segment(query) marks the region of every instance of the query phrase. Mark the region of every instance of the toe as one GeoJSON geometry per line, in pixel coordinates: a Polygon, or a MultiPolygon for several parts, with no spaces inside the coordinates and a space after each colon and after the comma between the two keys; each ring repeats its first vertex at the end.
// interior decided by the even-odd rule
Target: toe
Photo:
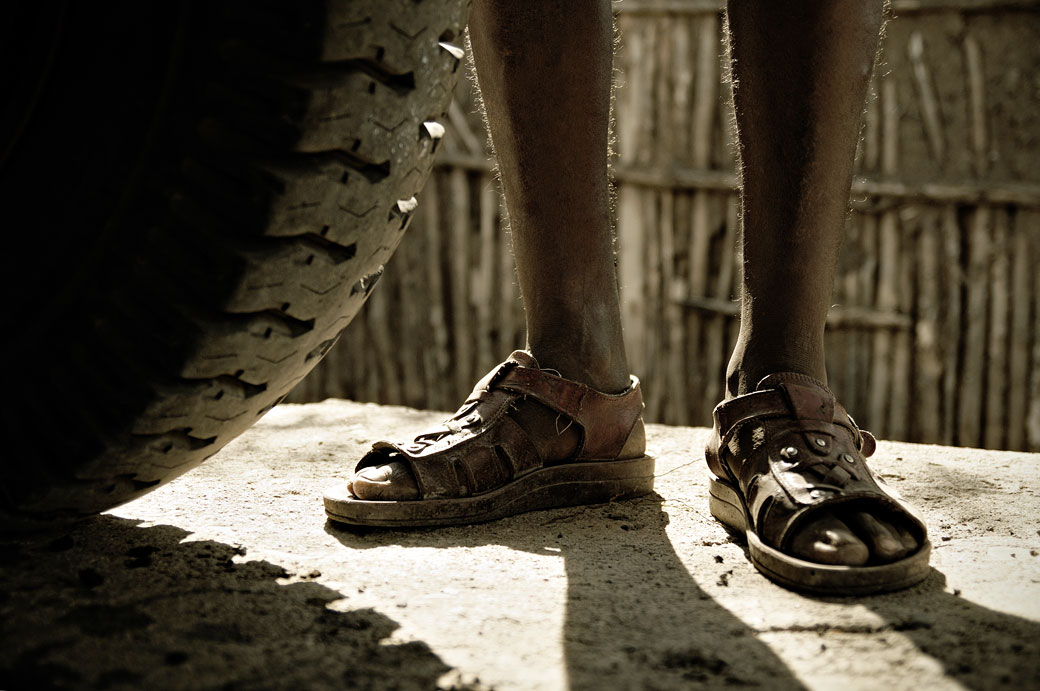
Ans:
{"type": "Polygon", "coordinates": [[[846,520],[868,547],[873,557],[874,562],[889,563],[905,557],[917,547],[917,542],[907,530],[888,521],[864,512],[854,512],[848,516],[846,520]]]}
{"type": "Polygon", "coordinates": [[[856,566],[865,564],[870,556],[870,549],[842,520],[827,514],[805,524],[792,539],[790,550],[792,554],[809,561],[826,564],[856,566]]]}
{"type": "Polygon", "coordinates": [[[357,472],[349,486],[351,491],[358,499],[380,501],[389,501],[412,500],[418,498],[418,488],[414,477],[408,465],[401,461],[395,461],[388,464],[366,467],[357,472]]]}

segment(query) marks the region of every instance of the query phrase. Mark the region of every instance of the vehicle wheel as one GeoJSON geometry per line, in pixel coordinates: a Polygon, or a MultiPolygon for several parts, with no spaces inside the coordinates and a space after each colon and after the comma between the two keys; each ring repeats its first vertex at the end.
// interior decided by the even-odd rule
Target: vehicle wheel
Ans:
{"type": "Polygon", "coordinates": [[[461,69],[461,45],[468,7],[461,0],[338,0],[327,2],[142,3],[128,1],[103,3],[19,3],[1,30],[0,51],[16,69],[2,76],[8,103],[0,108],[0,201],[8,219],[3,267],[9,326],[3,347],[11,385],[3,414],[7,432],[0,490],[0,523],[7,529],[51,523],[112,508],[178,476],[211,456],[275,405],[318,362],[366,299],[404,232],[444,128],[440,125],[461,69]]]}

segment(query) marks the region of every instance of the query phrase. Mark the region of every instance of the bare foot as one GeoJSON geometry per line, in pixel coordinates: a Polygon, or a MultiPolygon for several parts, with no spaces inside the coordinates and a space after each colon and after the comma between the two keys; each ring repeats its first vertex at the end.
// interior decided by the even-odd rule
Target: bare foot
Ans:
{"type": "Polygon", "coordinates": [[[791,540],[790,549],[792,554],[808,561],[834,565],[862,566],[868,563],[879,564],[893,562],[903,558],[917,549],[919,543],[910,532],[897,521],[884,520],[864,511],[841,512],[821,509],[819,516],[802,527],[791,540]]]}

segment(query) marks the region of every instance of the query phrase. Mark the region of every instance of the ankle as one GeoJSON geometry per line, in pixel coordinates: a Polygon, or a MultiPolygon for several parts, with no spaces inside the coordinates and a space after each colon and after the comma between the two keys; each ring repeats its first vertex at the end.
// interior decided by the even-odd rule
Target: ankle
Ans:
{"type": "Polygon", "coordinates": [[[620,324],[620,315],[616,306],[599,308],[586,304],[579,314],[562,315],[558,312],[552,320],[532,320],[528,314],[528,349],[537,360],[542,368],[554,370],[565,378],[585,384],[602,393],[620,393],[629,387],[629,371],[620,324]]]}
{"type": "Polygon", "coordinates": [[[738,351],[734,352],[727,369],[726,382],[726,395],[727,399],[753,392],[760,381],[768,375],[780,372],[792,372],[806,375],[815,379],[826,385],[827,377],[822,347],[811,352],[804,350],[789,352],[777,349],[756,356],[750,349],[740,350],[738,345],[738,351]]]}
{"type": "Polygon", "coordinates": [[[564,378],[585,384],[596,391],[613,394],[625,391],[629,386],[629,372],[622,353],[619,360],[616,356],[598,356],[584,357],[567,352],[563,352],[551,349],[539,348],[532,345],[528,348],[538,361],[541,368],[557,372],[564,378]]]}
{"type": "Polygon", "coordinates": [[[562,377],[585,384],[595,390],[605,393],[620,393],[629,387],[629,372],[623,345],[610,342],[596,342],[590,338],[576,343],[568,343],[557,341],[529,342],[528,349],[537,360],[541,368],[556,371],[562,377]]]}

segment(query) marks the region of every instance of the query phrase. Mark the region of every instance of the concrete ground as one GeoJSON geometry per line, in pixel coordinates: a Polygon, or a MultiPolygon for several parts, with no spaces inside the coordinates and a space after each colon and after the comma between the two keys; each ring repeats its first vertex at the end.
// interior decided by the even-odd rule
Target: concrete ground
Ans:
{"type": "Polygon", "coordinates": [[[349,465],[377,435],[408,436],[443,414],[329,400],[320,404],[280,406],[201,468],[137,501],[61,534],[10,541],[0,546],[0,688],[466,689],[670,689],[742,687],[777,689],[1040,689],[1040,455],[882,443],[874,466],[926,513],[935,547],[930,578],[908,592],[858,599],[825,599],[802,596],[773,585],[752,569],[741,547],[707,513],[705,470],[700,455],[707,429],[649,426],[649,443],[658,463],[657,495],[629,502],[535,513],[474,527],[403,532],[344,530],[325,522],[321,501],[323,487],[348,475],[349,465]]]}

